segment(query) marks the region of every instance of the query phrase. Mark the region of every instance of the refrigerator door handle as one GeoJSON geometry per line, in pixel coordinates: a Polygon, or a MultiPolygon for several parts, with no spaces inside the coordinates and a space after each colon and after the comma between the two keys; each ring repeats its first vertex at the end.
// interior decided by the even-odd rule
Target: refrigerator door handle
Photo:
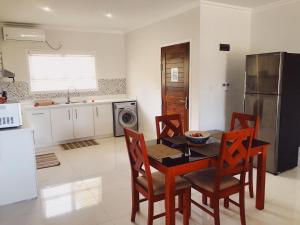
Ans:
{"type": "Polygon", "coordinates": [[[264,107],[263,103],[263,99],[259,98],[258,102],[259,100],[259,104],[258,115],[260,120],[264,119],[262,118],[263,114],[263,107],[264,107]]]}
{"type": "Polygon", "coordinates": [[[257,115],[258,113],[258,100],[256,100],[253,106],[253,115],[257,115]]]}
{"type": "Polygon", "coordinates": [[[262,119],[263,111],[263,100],[260,98],[258,98],[255,102],[253,106],[253,115],[255,115],[259,116],[260,121],[262,119]]]}

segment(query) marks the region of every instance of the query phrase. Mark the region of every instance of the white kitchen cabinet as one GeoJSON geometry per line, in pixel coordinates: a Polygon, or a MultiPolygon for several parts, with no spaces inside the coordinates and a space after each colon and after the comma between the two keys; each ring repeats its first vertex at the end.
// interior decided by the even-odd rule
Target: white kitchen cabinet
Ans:
{"type": "MultiPolygon", "coordinates": [[[[42,147],[49,146],[52,144],[52,140],[51,121],[50,110],[48,109],[34,109],[36,110],[28,111],[27,113],[28,119],[32,128],[33,128],[34,132],[34,136],[35,146],[38,147],[42,147]]],[[[38,152],[39,150],[40,149],[35,150],[38,152]]]]}
{"type": "Polygon", "coordinates": [[[112,102],[102,102],[100,103],[87,103],[66,105],[62,104],[40,107],[30,107],[26,108],[27,119],[34,131],[35,140],[37,151],[43,150],[39,147],[45,147],[78,139],[113,136],[113,123],[112,102]]]}
{"type": "Polygon", "coordinates": [[[63,107],[61,108],[55,108],[51,109],[51,117],[52,131],[53,141],[56,142],[64,141],[72,139],[74,139],[73,124],[73,116],[72,107],[63,107]]]}
{"type": "Polygon", "coordinates": [[[95,135],[94,130],[94,125],[93,110],[93,106],[88,106],[90,105],[86,106],[77,106],[73,108],[73,112],[74,130],[74,137],[76,138],[80,138],[91,137],[95,135]]]}
{"type": "Polygon", "coordinates": [[[95,132],[95,136],[111,136],[113,133],[113,123],[112,104],[110,103],[106,103],[108,104],[103,104],[95,105],[94,108],[94,114],[95,132]]]}

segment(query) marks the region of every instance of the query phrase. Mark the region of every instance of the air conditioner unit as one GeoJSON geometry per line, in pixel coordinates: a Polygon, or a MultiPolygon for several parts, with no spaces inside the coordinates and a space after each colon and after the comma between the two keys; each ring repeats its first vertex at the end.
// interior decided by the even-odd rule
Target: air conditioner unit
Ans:
{"type": "Polygon", "coordinates": [[[46,37],[45,36],[45,31],[41,29],[28,28],[14,27],[3,27],[3,37],[5,41],[7,40],[26,41],[31,41],[44,42],[46,37]]]}

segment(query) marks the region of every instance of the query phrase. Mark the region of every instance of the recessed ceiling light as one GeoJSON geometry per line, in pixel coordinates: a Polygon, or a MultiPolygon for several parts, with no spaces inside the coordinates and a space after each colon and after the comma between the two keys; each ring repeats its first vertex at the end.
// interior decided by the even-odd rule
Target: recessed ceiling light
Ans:
{"type": "Polygon", "coordinates": [[[108,18],[112,18],[114,16],[110,13],[107,13],[104,15],[108,18]]]}
{"type": "Polygon", "coordinates": [[[52,10],[50,7],[46,6],[45,7],[41,7],[42,10],[47,12],[51,12],[52,10]]]}

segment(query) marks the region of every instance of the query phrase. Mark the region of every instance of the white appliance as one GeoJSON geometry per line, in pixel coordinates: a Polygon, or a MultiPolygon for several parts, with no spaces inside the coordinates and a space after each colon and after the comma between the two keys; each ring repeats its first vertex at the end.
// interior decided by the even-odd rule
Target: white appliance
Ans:
{"type": "Polygon", "coordinates": [[[2,128],[6,128],[17,127],[22,126],[22,122],[21,107],[20,103],[3,103],[5,104],[0,104],[0,129],[2,128]]]}
{"type": "Polygon", "coordinates": [[[38,193],[37,189],[36,166],[35,154],[34,145],[33,134],[33,130],[29,128],[25,128],[20,128],[6,129],[0,130],[0,183],[1,181],[0,190],[0,206],[17,202],[31,199],[36,198],[38,193]]]}
{"type": "Polygon", "coordinates": [[[124,102],[114,102],[113,105],[113,111],[114,131],[114,136],[118,137],[124,135],[124,128],[129,128],[134,130],[138,130],[138,121],[137,106],[137,102],[135,101],[128,101],[124,102]]]}
{"type": "Polygon", "coordinates": [[[6,40],[25,41],[32,41],[43,42],[46,40],[45,31],[41,29],[32,28],[14,27],[3,27],[3,37],[6,42],[6,40]]]}

